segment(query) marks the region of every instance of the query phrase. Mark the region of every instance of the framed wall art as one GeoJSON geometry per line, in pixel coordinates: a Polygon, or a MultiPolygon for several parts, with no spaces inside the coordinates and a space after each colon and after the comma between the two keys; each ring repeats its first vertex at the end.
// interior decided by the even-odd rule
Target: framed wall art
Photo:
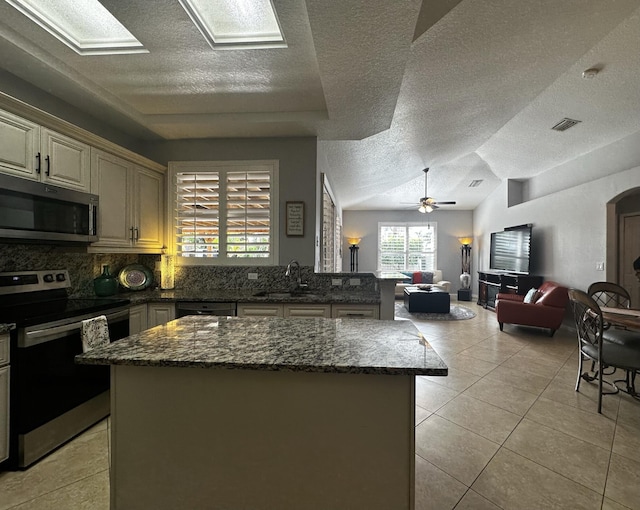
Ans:
{"type": "Polygon", "coordinates": [[[300,201],[288,201],[286,204],[286,236],[304,236],[304,202],[300,201]]]}

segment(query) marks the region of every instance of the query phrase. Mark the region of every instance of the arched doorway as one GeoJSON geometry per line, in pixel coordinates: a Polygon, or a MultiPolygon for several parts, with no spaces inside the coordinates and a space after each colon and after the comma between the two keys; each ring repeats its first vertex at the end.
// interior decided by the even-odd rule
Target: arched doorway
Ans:
{"type": "Polygon", "coordinates": [[[612,199],[607,205],[607,224],[606,277],[608,281],[617,282],[628,290],[632,298],[632,306],[640,309],[640,286],[632,266],[634,260],[640,256],[640,188],[633,188],[622,193],[612,199]]]}

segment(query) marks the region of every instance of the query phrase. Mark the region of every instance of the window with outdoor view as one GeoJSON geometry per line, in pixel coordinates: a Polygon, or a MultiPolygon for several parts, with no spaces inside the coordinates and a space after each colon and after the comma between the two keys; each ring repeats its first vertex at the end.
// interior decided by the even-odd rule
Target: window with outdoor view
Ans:
{"type": "Polygon", "coordinates": [[[171,176],[175,184],[174,221],[174,253],[184,262],[187,258],[191,264],[272,264],[276,262],[277,218],[277,162],[176,162],[170,164],[171,176]]]}
{"type": "Polygon", "coordinates": [[[392,270],[403,271],[427,271],[436,269],[436,223],[430,222],[429,224],[415,223],[378,223],[378,269],[388,271],[392,270]]]}

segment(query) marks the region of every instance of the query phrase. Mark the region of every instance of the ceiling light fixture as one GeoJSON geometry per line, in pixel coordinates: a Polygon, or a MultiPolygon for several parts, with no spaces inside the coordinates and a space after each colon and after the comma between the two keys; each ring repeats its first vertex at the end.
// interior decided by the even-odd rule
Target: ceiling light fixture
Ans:
{"type": "Polygon", "coordinates": [[[95,55],[148,53],[141,43],[97,0],[57,0],[53,2],[45,0],[5,0],[13,7],[80,55],[95,55]]]}
{"type": "Polygon", "coordinates": [[[178,0],[212,48],[217,49],[250,49],[283,48],[287,47],[275,10],[270,0],[178,0]]]}

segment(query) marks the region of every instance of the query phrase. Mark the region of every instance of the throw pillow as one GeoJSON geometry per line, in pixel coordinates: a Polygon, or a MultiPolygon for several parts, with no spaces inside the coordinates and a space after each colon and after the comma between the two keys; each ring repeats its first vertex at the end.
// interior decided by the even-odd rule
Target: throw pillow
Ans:
{"type": "Polygon", "coordinates": [[[413,273],[413,278],[412,283],[415,284],[423,283],[428,284],[433,284],[433,272],[423,272],[417,271],[413,273]]]}
{"type": "Polygon", "coordinates": [[[531,288],[527,293],[524,298],[523,302],[526,303],[534,303],[535,301],[537,290],[536,288],[531,288]]]}

